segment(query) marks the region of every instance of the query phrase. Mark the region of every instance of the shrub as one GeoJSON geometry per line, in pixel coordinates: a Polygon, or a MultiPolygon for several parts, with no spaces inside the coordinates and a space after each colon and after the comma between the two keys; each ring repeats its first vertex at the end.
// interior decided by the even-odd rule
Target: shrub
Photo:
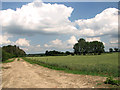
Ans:
{"type": "Polygon", "coordinates": [[[19,57],[17,60],[18,61],[20,61],[19,57]]]}
{"type": "Polygon", "coordinates": [[[113,77],[108,77],[104,83],[107,84],[118,85],[119,87],[120,83],[120,80],[114,80],[113,77]]]}

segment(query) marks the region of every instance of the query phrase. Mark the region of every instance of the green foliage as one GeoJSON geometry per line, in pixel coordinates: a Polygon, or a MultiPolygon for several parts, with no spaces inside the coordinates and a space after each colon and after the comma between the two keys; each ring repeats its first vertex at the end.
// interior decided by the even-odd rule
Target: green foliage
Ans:
{"type": "Polygon", "coordinates": [[[118,48],[114,48],[114,51],[113,48],[109,48],[109,51],[110,53],[115,52],[120,52],[120,49],[118,48]]]}
{"type": "Polygon", "coordinates": [[[113,49],[111,48],[109,48],[109,52],[113,52],[113,49]]]}
{"type": "Polygon", "coordinates": [[[56,56],[40,57],[26,57],[27,61],[32,63],[37,64],[48,67],[54,69],[60,70],[64,70],[68,72],[79,74],[85,74],[107,76],[111,76],[111,75],[115,77],[119,76],[118,75],[118,53],[114,53],[112,54],[105,54],[93,56],[94,55],[79,56],[75,55],[77,56],[56,56]]]}
{"type": "Polygon", "coordinates": [[[1,63],[7,63],[12,62],[16,59],[12,59],[10,60],[6,60],[1,63]]]}
{"type": "Polygon", "coordinates": [[[4,61],[14,57],[15,56],[11,54],[6,52],[3,50],[2,51],[2,61],[4,61]]]}
{"type": "Polygon", "coordinates": [[[11,54],[15,56],[15,57],[19,57],[27,55],[26,54],[24,51],[17,46],[16,45],[12,46],[13,45],[9,45],[7,46],[3,46],[2,49],[3,50],[6,52],[11,54]]]}
{"type": "Polygon", "coordinates": [[[102,85],[102,83],[97,83],[97,86],[102,85]]]}
{"type": "Polygon", "coordinates": [[[120,50],[118,48],[114,48],[114,51],[117,52],[120,50]]]}
{"type": "Polygon", "coordinates": [[[15,45],[14,46],[10,45],[6,46],[4,46],[0,49],[2,49],[2,61],[4,61],[14,57],[19,57],[27,55],[26,54],[24,51],[15,45]]]}
{"type": "Polygon", "coordinates": [[[105,79],[107,80],[103,83],[107,84],[118,85],[119,87],[120,83],[120,80],[114,80],[113,77],[109,77],[105,79]]]}
{"type": "Polygon", "coordinates": [[[47,56],[66,56],[67,54],[66,53],[53,50],[54,51],[46,51],[45,54],[47,56]]]}
{"type": "Polygon", "coordinates": [[[85,39],[82,38],[77,41],[79,42],[75,44],[73,48],[74,49],[74,53],[77,54],[81,55],[82,53],[84,55],[94,53],[94,55],[98,54],[99,55],[104,52],[104,46],[102,42],[95,41],[91,42],[86,42],[85,39]]]}
{"type": "Polygon", "coordinates": [[[18,61],[20,61],[19,57],[17,60],[18,61]]]}
{"type": "Polygon", "coordinates": [[[67,55],[71,55],[72,53],[68,51],[66,51],[65,54],[67,55]]]}

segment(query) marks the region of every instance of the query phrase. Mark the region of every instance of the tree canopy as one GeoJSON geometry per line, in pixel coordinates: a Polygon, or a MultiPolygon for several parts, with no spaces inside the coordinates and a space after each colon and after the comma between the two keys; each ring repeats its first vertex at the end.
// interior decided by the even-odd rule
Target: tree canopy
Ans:
{"type": "Polygon", "coordinates": [[[2,59],[3,61],[9,59],[9,58],[18,57],[25,56],[26,55],[25,51],[24,51],[17,46],[16,45],[12,46],[13,45],[9,45],[7,46],[3,46],[2,49],[2,59]]]}
{"type": "Polygon", "coordinates": [[[81,55],[82,54],[84,55],[89,54],[93,54],[91,53],[95,54],[99,54],[99,55],[104,52],[104,47],[103,43],[98,41],[86,42],[85,39],[81,38],[77,41],[79,42],[75,44],[73,48],[74,49],[74,53],[77,54],[81,55]]]}

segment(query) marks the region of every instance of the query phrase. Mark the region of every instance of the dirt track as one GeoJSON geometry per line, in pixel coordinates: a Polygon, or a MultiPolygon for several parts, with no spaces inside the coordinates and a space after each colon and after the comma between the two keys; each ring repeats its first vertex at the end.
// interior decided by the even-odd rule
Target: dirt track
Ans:
{"type": "Polygon", "coordinates": [[[92,88],[101,87],[105,87],[107,86],[103,84],[103,80],[104,82],[106,78],[105,77],[93,76],[87,75],[83,75],[71,74],[65,73],[62,71],[58,71],[49,69],[41,66],[35,65],[30,64],[21,59],[19,60],[21,61],[17,61],[17,58],[14,62],[2,64],[4,65],[1,66],[5,69],[2,69],[2,87],[5,88],[92,88]],[[99,86],[98,84],[99,82],[99,86]]]}

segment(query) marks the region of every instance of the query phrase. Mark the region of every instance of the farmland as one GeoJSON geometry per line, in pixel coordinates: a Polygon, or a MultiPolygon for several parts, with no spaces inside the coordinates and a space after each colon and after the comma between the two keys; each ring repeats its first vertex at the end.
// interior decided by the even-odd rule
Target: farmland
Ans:
{"type": "Polygon", "coordinates": [[[95,75],[106,76],[110,76],[117,77],[118,75],[118,53],[111,53],[109,54],[95,55],[77,56],[78,55],[74,56],[54,56],[38,57],[28,57],[22,58],[26,61],[30,62],[32,64],[37,64],[53,69],[60,70],[64,70],[65,72],[77,74],[82,74],[95,75]]]}

